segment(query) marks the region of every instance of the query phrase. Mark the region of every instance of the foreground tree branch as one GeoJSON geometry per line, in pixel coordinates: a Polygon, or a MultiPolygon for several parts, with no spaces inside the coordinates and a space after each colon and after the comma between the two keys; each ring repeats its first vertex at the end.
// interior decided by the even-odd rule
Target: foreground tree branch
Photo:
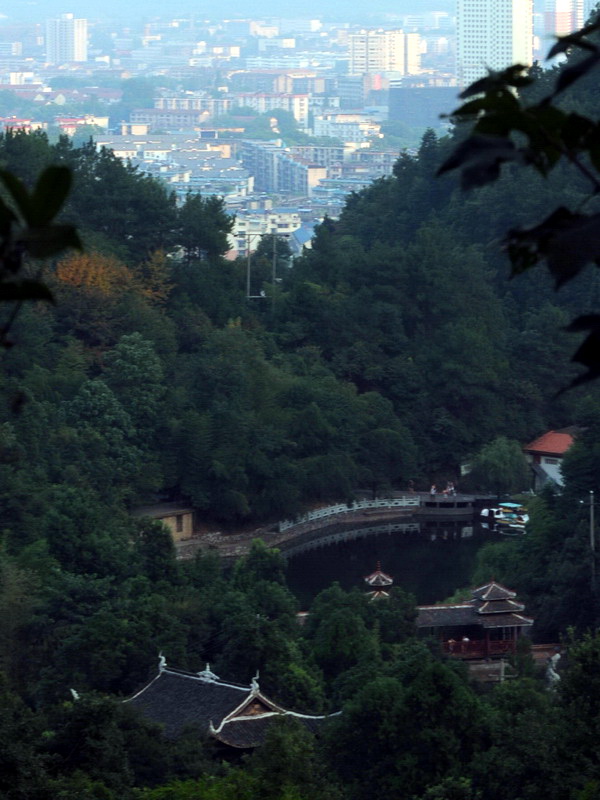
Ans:
{"type": "MultiPolygon", "coordinates": [[[[577,209],[559,206],[540,222],[530,227],[509,229],[504,242],[512,267],[513,277],[544,261],[552,276],[557,289],[577,276],[590,262],[600,267],[600,216],[593,201],[600,193],[600,121],[565,109],[561,102],[564,91],[600,66],[600,47],[597,42],[600,29],[600,18],[596,18],[582,29],[559,39],[549,52],[548,59],[567,53],[570,58],[558,73],[550,93],[537,102],[527,103],[527,92],[522,98],[518,92],[535,82],[529,70],[518,63],[498,73],[493,71],[464,90],[460,96],[466,102],[449,115],[454,122],[472,124],[470,135],[459,143],[438,171],[438,175],[457,169],[461,172],[461,188],[468,190],[496,181],[500,176],[503,165],[512,163],[522,167],[530,167],[546,178],[561,161],[566,161],[590,186],[577,209]]],[[[571,381],[570,388],[600,377],[600,314],[588,314],[576,318],[566,330],[589,333],[572,358],[585,367],[588,371],[571,381]]]]}

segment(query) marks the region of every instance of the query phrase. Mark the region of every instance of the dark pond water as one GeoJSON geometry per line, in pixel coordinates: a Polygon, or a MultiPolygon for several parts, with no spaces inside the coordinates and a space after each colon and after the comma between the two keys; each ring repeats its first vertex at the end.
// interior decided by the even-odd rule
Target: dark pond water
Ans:
{"type": "Polygon", "coordinates": [[[414,521],[360,528],[342,533],[324,532],[320,538],[303,542],[285,554],[288,561],[287,579],[289,587],[299,599],[303,608],[307,608],[315,595],[336,581],[345,589],[365,588],[363,577],[375,570],[377,561],[381,562],[382,569],[394,578],[394,584],[414,594],[419,604],[433,603],[447,598],[458,588],[470,586],[477,552],[484,543],[504,537],[482,529],[476,520],[453,520],[414,521]]]}

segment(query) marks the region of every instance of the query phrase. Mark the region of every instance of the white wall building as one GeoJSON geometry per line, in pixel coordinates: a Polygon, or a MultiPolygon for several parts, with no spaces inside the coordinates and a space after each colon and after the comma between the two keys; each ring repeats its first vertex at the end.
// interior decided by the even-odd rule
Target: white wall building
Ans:
{"type": "Polygon", "coordinates": [[[300,126],[306,127],[308,123],[309,99],[308,94],[283,94],[252,92],[241,92],[239,93],[231,93],[230,98],[234,106],[250,108],[259,113],[266,113],[270,111],[281,109],[291,113],[300,126]]]}
{"type": "Polygon", "coordinates": [[[533,62],[533,0],[457,0],[457,78],[460,86],[467,86],[486,74],[487,69],[500,70],[518,62],[529,67],[533,62]]]}
{"type": "Polygon", "coordinates": [[[333,112],[315,116],[313,124],[313,135],[318,136],[325,136],[338,139],[345,143],[366,143],[369,139],[380,136],[381,125],[364,115],[339,112],[337,113],[333,112]]]}
{"type": "Polygon", "coordinates": [[[237,255],[244,257],[248,255],[248,251],[252,252],[256,250],[260,242],[261,237],[267,235],[273,235],[289,237],[301,227],[302,222],[298,211],[286,211],[282,209],[277,210],[257,211],[249,213],[243,212],[236,214],[233,230],[228,236],[230,247],[237,255]]]}
{"type": "Polygon", "coordinates": [[[291,33],[314,33],[318,31],[322,28],[322,22],[318,19],[289,19],[280,19],[278,27],[281,35],[291,33]]]}
{"type": "Polygon", "coordinates": [[[364,30],[349,36],[349,53],[350,57],[349,74],[354,75],[387,72],[395,72],[401,74],[417,74],[420,70],[421,48],[421,39],[418,33],[405,33],[401,30],[364,30]]]}
{"type": "Polygon", "coordinates": [[[55,19],[47,19],[46,26],[45,46],[46,50],[46,62],[50,64],[61,64],[75,62],[87,62],[87,19],[76,19],[72,13],[66,13],[55,19]]]}

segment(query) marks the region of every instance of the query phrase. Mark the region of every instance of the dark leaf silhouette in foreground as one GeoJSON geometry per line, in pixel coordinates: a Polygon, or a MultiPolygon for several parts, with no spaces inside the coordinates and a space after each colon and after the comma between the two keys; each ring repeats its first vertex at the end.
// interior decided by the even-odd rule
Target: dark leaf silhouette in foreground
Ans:
{"type": "Polygon", "coordinates": [[[82,249],[75,227],[68,225],[58,224],[54,221],[59,213],[69,193],[71,185],[71,171],[65,166],[50,166],[41,173],[31,193],[21,180],[9,171],[0,170],[0,182],[4,199],[0,199],[0,302],[12,303],[12,309],[0,327],[0,344],[5,347],[10,345],[9,332],[22,303],[31,300],[53,301],[52,293],[41,279],[41,269],[31,265],[30,259],[45,259],[56,255],[68,248],[82,249]]]}
{"type": "MultiPolygon", "coordinates": [[[[509,163],[531,167],[546,178],[559,162],[567,162],[587,187],[587,194],[576,210],[560,206],[538,224],[525,228],[508,230],[504,244],[512,265],[512,275],[518,275],[544,261],[558,288],[574,278],[589,264],[600,265],[600,215],[586,208],[595,206],[594,200],[600,192],[600,122],[559,107],[559,94],[600,66],[600,47],[597,42],[600,29],[600,18],[596,17],[582,29],[559,39],[549,52],[548,59],[567,52],[569,59],[558,73],[551,92],[540,100],[531,104],[517,92],[533,82],[526,67],[516,64],[499,73],[493,71],[464,90],[460,96],[466,102],[449,115],[456,124],[472,123],[471,135],[461,141],[438,171],[438,175],[457,169],[461,170],[461,185],[465,191],[498,180],[503,165],[509,163]]],[[[574,321],[567,330],[575,332],[590,331],[572,360],[587,367],[587,372],[574,380],[569,388],[600,377],[600,335],[597,324],[588,316],[574,321]]]]}

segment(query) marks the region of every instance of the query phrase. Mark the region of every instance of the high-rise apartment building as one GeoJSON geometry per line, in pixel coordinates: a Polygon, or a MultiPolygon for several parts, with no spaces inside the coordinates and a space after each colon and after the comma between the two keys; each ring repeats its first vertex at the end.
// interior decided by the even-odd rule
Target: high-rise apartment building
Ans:
{"type": "Polygon", "coordinates": [[[46,24],[46,36],[45,40],[46,50],[46,61],[50,64],[60,64],[74,62],[87,62],[87,19],[76,19],[72,13],[66,13],[55,19],[47,19],[46,24]]]}
{"type": "Polygon", "coordinates": [[[546,0],[544,12],[544,31],[547,36],[560,35],[564,35],[572,32],[582,27],[585,20],[585,5],[584,0],[546,0]]]}
{"type": "Polygon", "coordinates": [[[487,69],[501,70],[515,63],[531,65],[533,61],[533,0],[457,0],[457,77],[460,86],[466,86],[485,75],[487,69]]]}
{"type": "Polygon", "coordinates": [[[406,33],[401,30],[364,30],[349,36],[349,53],[350,57],[349,70],[349,75],[362,75],[371,73],[392,72],[403,74],[416,74],[420,72],[421,47],[421,40],[419,34],[413,33],[406,33]]]}

